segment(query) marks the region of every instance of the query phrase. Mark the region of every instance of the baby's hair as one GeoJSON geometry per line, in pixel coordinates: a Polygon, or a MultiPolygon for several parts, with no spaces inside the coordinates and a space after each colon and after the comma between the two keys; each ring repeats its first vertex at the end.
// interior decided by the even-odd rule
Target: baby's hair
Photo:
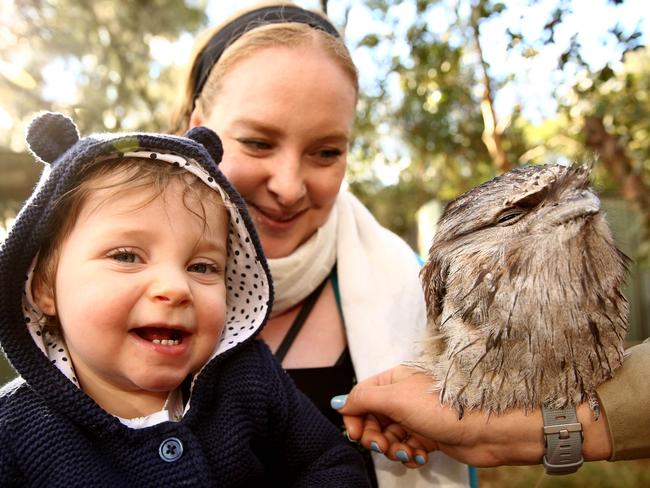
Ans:
{"type": "Polygon", "coordinates": [[[350,54],[342,39],[307,24],[297,22],[273,23],[259,26],[248,31],[227,47],[221,56],[212,68],[200,93],[194,93],[196,71],[195,66],[200,60],[212,37],[217,34],[226,23],[208,30],[201,35],[191,59],[190,65],[186,74],[185,87],[171,120],[171,133],[182,134],[188,129],[191,116],[196,104],[206,117],[210,115],[210,110],[219,91],[223,78],[237,62],[254,53],[268,48],[279,47],[315,46],[324,50],[344,71],[348,76],[357,94],[358,92],[358,73],[350,54]]]}
{"type": "Polygon", "coordinates": [[[154,190],[145,197],[138,208],[143,208],[164,193],[165,189],[174,181],[184,182],[182,198],[182,202],[186,209],[202,220],[203,224],[207,229],[206,202],[211,201],[224,205],[219,193],[209,187],[197,177],[181,167],[164,162],[154,161],[145,158],[125,157],[113,160],[94,161],[82,167],[78,176],[78,183],[55,202],[52,216],[43,234],[43,241],[34,272],[32,290],[38,284],[53,290],[55,274],[58,263],[60,246],[70,234],[76,223],[84,204],[93,193],[102,190],[109,190],[106,196],[97,206],[108,203],[113,198],[126,191],[141,189],[154,190]],[[197,212],[188,205],[189,199],[199,203],[200,212],[197,212]]]}

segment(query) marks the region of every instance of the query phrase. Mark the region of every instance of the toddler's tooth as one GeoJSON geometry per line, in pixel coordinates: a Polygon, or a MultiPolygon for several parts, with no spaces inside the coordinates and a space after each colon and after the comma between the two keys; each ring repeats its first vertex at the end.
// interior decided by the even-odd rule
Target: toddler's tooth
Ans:
{"type": "Polygon", "coordinates": [[[153,338],[152,343],[159,345],[167,346],[171,346],[180,344],[180,340],[178,339],[154,339],[153,338]]]}

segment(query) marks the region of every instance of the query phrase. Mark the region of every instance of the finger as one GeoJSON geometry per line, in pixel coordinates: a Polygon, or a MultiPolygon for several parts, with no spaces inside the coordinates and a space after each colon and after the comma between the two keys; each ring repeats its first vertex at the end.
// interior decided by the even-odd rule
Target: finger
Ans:
{"type": "Polygon", "coordinates": [[[364,416],[352,416],[344,415],[343,420],[346,430],[348,438],[355,441],[360,440],[364,432],[364,416]]]}
{"type": "Polygon", "coordinates": [[[418,440],[416,436],[410,436],[405,442],[411,449],[413,454],[411,459],[413,463],[405,464],[408,468],[419,468],[427,464],[429,458],[428,453],[424,445],[418,440]]]}
{"type": "Polygon", "coordinates": [[[413,436],[406,430],[397,424],[393,424],[386,427],[383,432],[386,437],[391,441],[389,446],[385,453],[388,458],[397,461],[412,469],[422,467],[428,460],[428,455],[422,443],[418,438],[413,436]]]}
{"type": "Polygon", "coordinates": [[[368,436],[368,439],[377,442],[389,459],[396,461],[404,462],[409,467],[420,467],[428,462],[428,453],[437,449],[437,444],[433,444],[430,440],[423,438],[416,434],[410,433],[399,426],[395,424],[384,428],[383,432],[368,436]],[[389,444],[387,445],[383,442],[384,439],[389,444]]]}
{"type": "Polygon", "coordinates": [[[399,424],[393,423],[384,427],[383,432],[385,436],[391,444],[400,444],[404,441],[410,437],[409,432],[399,425],[399,424]]]}
{"type": "Polygon", "coordinates": [[[390,412],[386,410],[386,406],[391,398],[391,386],[390,381],[385,378],[389,376],[390,370],[365,380],[359,383],[346,395],[340,395],[336,396],[331,399],[331,406],[342,414],[347,415],[361,415],[372,412],[379,412],[386,416],[390,416],[390,412]]]}
{"type": "Polygon", "coordinates": [[[380,453],[383,453],[389,444],[389,441],[383,433],[383,428],[380,421],[373,415],[370,414],[365,416],[364,421],[364,429],[363,434],[360,440],[361,444],[367,449],[380,453]]]}
{"type": "Polygon", "coordinates": [[[339,395],[332,398],[330,402],[332,407],[344,415],[363,415],[375,411],[381,411],[383,387],[373,386],[365,386],[358,384],[346,395],[339,395]]]}
{"type": "Polygon", "coordinates": [[[331,406],[342,414],[353,415],[359,415],[372,412],[395,420],[393,413],[399,411],[400,407],[404,402],[400,394],[399,383],[409,378],[422,376],[419,370],[404,366],[398,366],[378,374],[358,383],[347,395],[339,395],[331,399],[331,406]]]}
{"type": "Polygon", "coordinates": [[[415,455],[415,451],[409,444],[399,441],[401,442],[392,442],[388,448],[385,452],[386,457],[394,461],[400,462],[406,466],[411,467],[416,467],[414,459],[415,455]]]}
{"type": "Polygon", "coordinates": [[[406,463],[410,462],[413,458],[413,449],[405,443],[409,436],[408,432],[399,425],[397,424],[391,424],[384,428],[383,433],[389,443],[388,447],[385,451],[385,455],[391,460],[406,463]]]}
{"type": "Polygon", "coordinates": [[[365,417],[364,433],[360,441],[365,448],[380,453],[385,453],[391,460],[402,463],[409,468],[418,468],[425,464],[428,460],[428,456],[421,442],[415,437],[410,436],[407,431],[402,428],[397,424],[392,424],[382,428],[381,424],[372,414],[365,417]]]}

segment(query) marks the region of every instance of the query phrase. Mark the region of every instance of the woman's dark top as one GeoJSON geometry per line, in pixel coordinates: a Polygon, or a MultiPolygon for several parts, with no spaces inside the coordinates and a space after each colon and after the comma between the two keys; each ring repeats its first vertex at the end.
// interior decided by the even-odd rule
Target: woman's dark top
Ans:
{"type": "MultiPolygon", "coordinates": [[[[326,367],[286,369],[296,385],[318,408],[332,423],[344,432],[345,428],[341,414],[331,408],[330,401],[333,396],[349,392],[356,383],[356,376],[347,345],[334,365],[326,367]]],[[[277,360],[281,363],[301,329],[328,281],[332,283],[340,315],[343,319],[335,264],[330,274],[305,300],[300,310],[275,354],[277,360]]],[[[372,486],[377,487],[376,477],[372,460],[370,453],[358,443],[358,447],[364,458],[372,486]]]]}

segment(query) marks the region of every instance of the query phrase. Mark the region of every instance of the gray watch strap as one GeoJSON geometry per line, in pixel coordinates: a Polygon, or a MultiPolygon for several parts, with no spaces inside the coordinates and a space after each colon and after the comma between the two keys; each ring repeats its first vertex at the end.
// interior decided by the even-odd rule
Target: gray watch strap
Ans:
{"type": "Polygon", "coordinates": [[[575,407],[568,407],[564,409],[552,409],[542,406],[542,412],[544,423],[545,451],[543,462],[546,473],[550,475],[558,475],[575,473],[583,463],[582,450],[582,426],[577,420],[575,407]]]}

